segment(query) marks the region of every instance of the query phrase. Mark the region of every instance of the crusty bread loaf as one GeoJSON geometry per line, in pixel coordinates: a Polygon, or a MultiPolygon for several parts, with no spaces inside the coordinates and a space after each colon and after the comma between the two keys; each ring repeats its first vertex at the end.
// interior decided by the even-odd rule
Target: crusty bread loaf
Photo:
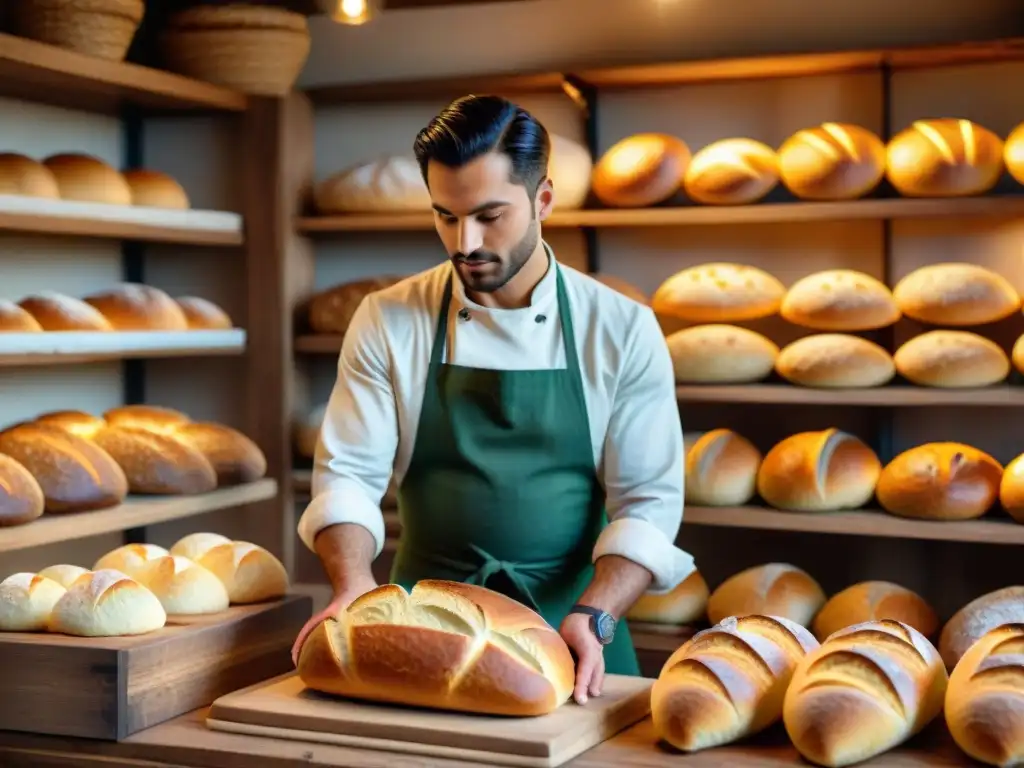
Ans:
{"type": "Polygon", "coordinates": [[[895,583],[884,581],[865,581],[853,585],[833,595],[816,615],[812,627],[815,635],[820,642],[839,630],[865,622],[888,619],[901,622],[912,627],[926,637],[931,638],[938,630],[939,620],[935,611],[920,595],[895,583]]]}
{"type": "Polygon", "coordinates": [[[616,276],[602,273],[594,273],[589,276],[607,286],[615,290],[625,296],[645,305],[649,305],[649,299],[647,295],[638,288],[627,281],[616,276]]]}
{"type": "Polygon", "coordinates": [[[60,198],[60,192],[52,171],[40,162],[21,154],[9,152],[0,153],[0,195],[15,195],[56,200],[60,198]]]}
{"type": "Polygon", "coordinates": [[[894,457],[881,472],[876,489],[879,504],[889,513],[906,518],[941,520],[966,520],[980,517],[988,511],[997,499],[1003,470],[1001,464],[988,454],[968,445],[954,442],[932,442],[911,448],[894,457]]]}
{"type": "Polygon", "coordinates": [[[860,126],[847,123],[826,122],[816,127],[798,131],[785,141],[778,151],[781,182],[797,197],[810,200],[848,200],[862,197],[872,191],[883,178],[886,167],[886,145],[876,134],[860,126]]]}
{"type": "Polygon", "coordinates": [[[42,489],[34,477],[24,465],[7,455],[0,454],[0,527],[15,526],[24,524],[36,519],[43,514],[45,501],[42,489]]]}
{"type": "Polygon", "coordinates": [[[38,333],[44,330],[36,319],[24,308],[12,301],[5,299],[0,299],[0,333],[38,333]]]}
{"type": "Polygon", "coordinates": [[[891,381],[895,374],[895,367],[892,355],[878,344],[854,335],[837,333],[820,333],[799,339],[784,347],[776,358],[775,369],[780,376],[791,383],[801,386],[823,388],[866,388],[882,386],[891,381]]]}
{"type": "Polygon", "coordinates": [[[181,210],[190,209],[190,202],[188,196],[181,184],[177,180],[165,173],[153,170],[140,168],[127,171],[122,174],[131,192],[131,205],[181,210]]]}
{"type": "Polygon", "coordinates": [[[346,168],[329,176],[314,187],[314,203],[318,211],[323,214],[406,212],[430,213],[432,206],[430,195],[415,157],[403,155],[381,157],[346,168]]]}
{"type": "Polygon", "coordinates": [[[231,543],[231,539],[220,534],[209,532],[196,532],[179,539],[169,550],[170,554],[184,557],[197,562],[201,555],[213,547],[231,543]]]}
{"type": "Polygon", "coordinates": [[[669,335],[666,340],[673,365],[675,378],[678,383],[750,383],[766,378],[772,371],[780,348],[760,333],[738,326],[719,324],[708,324],[687,328],[669,335]]]}
{"type": "Polygon", "coordinates": [[[128,492],[128,483],[124,472],[113,458],[96,444],[54,425],[35,423],[22,423],[0,432],[0,451],[22,464],[35,478],[43,492],[46,513],[76,512],[106,508],[121,503],[128,492]]]}
{"type": "Polygon", "coordinates": [[[1011,352],[1011,361],[1015,369],[1020,373],[1024,374],[1024,333],[1015,342],[1011,352]]]}
{"type": "Polygon", "coordinates": [[[779,178],[778,157],[772,148],[760,142],[746,138],[731,138],[717,141],[703,148],[694,155],[687,169],[684,179],[684,190],[690,199],[700,203],[718,205],[733,205],[753,203],[763,198],[777,185],[779,178]]]}
{"type": "Polygon", "coordinates": [[[685,142],[673,136],[661,133],[638,133],[625,138],[610,147],[599,159],[594,168],[591,184],[595,196],[607,206],[626,208],[642,208],[662,203],[678,193],[691,160],[691,151],[685,142]]]}
{"type": "Polygon", "coordinates": [[[484,587],[446,581],[422,580],[408,593],[399,585],[385,584],[356,599],[343,613],[326,619],[311,632],[301,649],[296,667],[305,686],[320,692],[352,698],[488,715],[533,716],[551,713],[569,699],[575,683],[574,661],[564,640],[543,618],[522,604],[484,587]]]}
{"type": "Polygon", "coordinates": [[[19,572],[5,578],[0,584],[0,631],[13,632],[25,632],[46,631],[53,608],[66,591],[62,585],[44,576],[26,572],[19,572]]]}
{"type": "Polygon", "coordinates": [[[60,196],[63,200],[121,205],[131,205],[132,201],[131,189],[121,173],[100,159],[86,154],[70,153],[59,153],[46,158],[43,163],[52,173],[58,186],[60,196]]]}
{"type": "Polygon", "coordinates": [[[818,431],[802,432],[789,436],[772,447],[763,459],[758,473],[757,490],[764,501],[775,508],[800,512],[822,512],[855,509],[864,505],[871,499],[882,469],[881,462],[872,449],[856,436],[834,428],[818,431]]]}
{"type": "Polygon", "coordinates": [[[1004,144],[1004,164],[1007,171],[1018,183],[1024,184],[1024,122],[1014,128],[1007,137],[1004,144]]]}
{"type": "Polygon", "coordinates": [[[663,594],[645,593],[631,606],[626,615],[627,620],[674,625],[683,625],[698,621],[705,616],[709,592],[707,584],[699,571],[695,570],[670,592],[663,594]]]}
{"type": "Polygon", "coordinates": [[[768,317],[778,311],[786,289],[776,277],[756,267],[726,262],[714,262],[697,265],[678,272],[667,279],[659,286],[652,298],[651,305],[656,313],[690,322],[709,323],[732,323],[768,317]]]}
{"type": "Polygon", "coordinates": [[[181,556],[165,555],[146,561],[139,571],[138,580],[154,593],[168,615],[190,615],[216,613],[227,609],[230,603],[227,589],[221,580],[213,573],[189,559],[181,556]]]}
{"type": "Polygon", "coordinates": [[[108,425],[120,427],[130,427],[168,434],[173,434],[179,426],[190,423],[191,419],[181,411],[161,406],[136,404],[115,407],[104,412],[103,417],[108,425]]]}
{"type": "Polygon", "coordinates": [[[253,482],[263,477],[268,469],[265,456],[256,443],[239,431],[225,425],[207,422],[192,422],[181,426],[174,432],[174,437],[199,451],[211,465],[215,473],[218,486],[227,486],[253,482]]]}
{"type": "Polygon", "coordinates": [[[901,195],[919,197],[947,197],[976,195],[989,191],[997,182],[1003,170],[1003,141],[994,133],[979,125],[968,120],[944,118],[914,121],[911,126],[896,134],[888,143],[886,177],[901,195]]]}
{"type": "Polygon", "coordinates": [[[973,644],[951,673],[944,703],[945,722],[956,744],[969,756],[985,764],[995,766],[1011,766],[1024,764],[1024,624],[1016,623],[995,628],[973,644]]]}
{"type": "Polygon", "coordinates": [[[79,299],[50,291],[42,291],[21,299],[18,303],[20,307],[30,313],[44,331],[58,332],[65,331],[82,331],[107,332],[115,330],[108,320],[97,310],[79,299]]]}
{"type": "Polygon", "coordinates": [[[749,502],[756,492],[757,473],[762,459],[761,452],[748,440],[730,429],[715,429],[703,434],[690,446],[686,447],[685,472],[685,499],[687,504],[702,506],[741,506],[749,502]]]}
{"type": "Polygon", "coordinates": [[[349,282],[334,286],[316,294],[310,300],[307,313],[310,329],[315,333],[344,335],[359,305],[368,294],[384,289],[398,282],[403,278],[391,275],[375,277],[349,282]]]}
{"type": "Polygon", "coordinates": [[[170,554],[188,558],[210,571],[224,584],[231,604],[244,604],[260,602],[280,597],[286,594],[289,586],[288,575],[282,563],[269,551],[257,545],[247,542],[226,540],[219,535],[206,533],[187,536],[171,547],[170,554]]]}
{"type": "Polygon", "coordinates": [[[1018,523],[1024,524],[1024,453],[1015,458],[1005,467],[1000,481],[999,496],[1000,503],[1004,510],[1018,523]]]}
{"type": "Polygon", "coordinates": [[[175,298],[185,317],[189,330],[224,330],[233,328],[233,322],[229,315],[219,306],[205,298],[193,296],[183,296],[175,298]]]}
{"type": "Polygon", "coordinates": [[[899,280],[893,290],[893,296],[902,313],[908,317],[928,324],[947,326],[966,326],[986,324],[1008,317],[1020,309],[1021,299],[1016,289],[1000,274],[979,265],[957,262],[945,262],[920,267],[899,280]]]}
{"type": "Polygon", "coordinates": [[[108,290],[97,292],[85,297],[84,301],[102,313],[117,331],[181,331],[188,330],[188,323],[184,311],[172,297],[162,290],[148,285],[133,283],[124,283],[108,290]]]}
{"type": "Polygon", "coordinates": [[[554,190],[553,210],[576,210],[583,207],[589,192],[594,164],[593,158],[585,145],[555,133],[549,133],[551,144],[548,162],[548,175],[554,190]]]}
{"type": "Polygon", "coordinates": [[[889,288],[882,282],[863,272],[847,269],[832,269],[817,272],[802,278],[790,286],[781,303],[779,315],[793,324],[819,331],[848,332],[872,330],[892,325],[900,319],[901,313],[889,288]]]}
{"type": "Polygon", "coordinates": [[[90,572],[77,580],[55,604],[50,618],[49,631],[75,636],[92,637],[138,635],[161,629],[166,623],[166,613],[155,595],[139,582],[116,570],[100,570],[90,572]]]}
{"type": "Polygon", "coordinates": [[[660,738],[677,749],[691,752],[727,744],[759,732],[781,719],[785,692],[798,662],[809,652],[818,647],[817,641],[801,626],[784,618],[760,615],[729,617],[713,627],[697,634],[673,653],[662,669],[651,690],[651,715],[655,731],[660,738]]]}
{"type": "Polygon", "coordinates": [[[116,570],[138,581],[145,570],[145,566],[151,561],[169,555],[168,550],[158,545],[147,543],[137,543],[124,545],[114,549],[99,558],[93,566],[92,571],[105,570],[116,570]]]}
{"type": "Polygon", "coordinates": [[[56,564],[43,569],[37,574],[55,581],[67,589],[79,578],[89,572],[88,570],[79,566],[68,564],[56,564]]]}
{"type": "Polygon", "coordinates": [[[807,628],[826,600],[825,594],[815,579],[801,569],[786,563],[770,563],[752,567],[730,577],[714,590],[708,600],[708,619],[715,625],[730,616],[740,616],[756,614],[785,618],[807,628]]]}
{"type": "Polygon", "coordinates": [[[954,614],[943,627],[939,641],[939,651],[948,670],[953,670],[970,647],[987,633],[1000,625],[1016,623],[1024,623],[1024,586],[1009,586],[983,595],[971,601],[954,614]]]}
{"type": "Polygon", "coordinates": [[[794,746],[808,761],[829,768],[852,765],[890,750],[919,732],[941,712],[948,679],[939,654],[926,638],[910,626],[890,620],[868,622],[844,629],[832,635],[799,662],[784,699],[783,716],[785,728],[794,746]]]}
{"type": "Polygon", "coordinates": [[[898,349],[893,357],[897,372],[906,379],[916,385],[932,387],[955,388],[988,386],[1004,381],[1011,371],[1009,358],[1000,346],[991,340],[972,332],[947,330],[936,330],[921,334],[908,340],[898,349]]]}

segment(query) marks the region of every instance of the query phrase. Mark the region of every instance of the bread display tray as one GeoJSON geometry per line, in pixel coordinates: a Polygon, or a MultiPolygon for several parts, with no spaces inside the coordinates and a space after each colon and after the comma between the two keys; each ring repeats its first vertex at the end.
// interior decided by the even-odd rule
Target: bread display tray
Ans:
{"type": "Polygon", "coordinates": [[[327,696],[306,689],[297,674],[292,673],[216,699],[209,712],[206,725],[211,729],[249,735],[303,741],[494,764],[551,768],[561,765],[645,718],[650,713],[650,689],[654,681],[647,678],[606,675],[601,697],[592,697],[584,707],[569,701],[550,714],[539,717],[518,718],[476,715],[367,703],[327,696]]]}
{"type": "Polygon", "coordinates": [[[312,613],[312,598],[295,595],[267,603],[234,606],[223,612],[203,616],[169,617],[165,628],[146,635],[127,637],[86,638],[44,633],[0,633],[0,675],[6,706],[0,707],[0,729],[54,735],[117,740],[209,704],[222,695],[293,670],[290,649],[301,628],[312,613]]]}

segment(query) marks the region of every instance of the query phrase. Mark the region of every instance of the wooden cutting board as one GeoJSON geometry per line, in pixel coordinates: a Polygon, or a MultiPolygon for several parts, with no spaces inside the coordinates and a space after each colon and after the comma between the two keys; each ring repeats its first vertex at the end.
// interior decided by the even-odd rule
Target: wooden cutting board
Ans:
{"type": "Polygon", "coordinates": [[[297,740],[496,764],[550,768],[558,767],[649,715],[651,678],[606,675],[603,694],[581,707],[570,701],[549,715],[532,718],[514,718],[463,714],[361,702],[323,695],[307,689],[295,673],[218,698],[212,705],[207,720],[208,728],[243,734],[297,740]]]}

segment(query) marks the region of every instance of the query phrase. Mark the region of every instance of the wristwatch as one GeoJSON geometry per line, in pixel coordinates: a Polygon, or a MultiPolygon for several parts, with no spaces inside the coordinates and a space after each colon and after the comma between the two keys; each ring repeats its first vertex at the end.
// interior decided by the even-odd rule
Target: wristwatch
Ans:
{"type": "Polygon", "coordinates": [[[571,607],[569,613],[579,613],[591,616],[590,625],[591,629],[600,643],[604,645],[610,644],[614,638],[617,622],[615,618],[610,614],[602,610],[587,605],[576,604],[571,607]]]}

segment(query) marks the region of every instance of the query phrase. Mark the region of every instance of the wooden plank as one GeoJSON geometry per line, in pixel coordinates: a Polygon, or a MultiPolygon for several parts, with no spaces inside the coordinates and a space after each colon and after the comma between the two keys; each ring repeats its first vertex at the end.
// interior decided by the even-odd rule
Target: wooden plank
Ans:
{"type": "Polygon", "coordinates": [[[180,332],[147,331],[119,332],[54,332],[32,333],[0,333],[0,366],[27,366],[77,364],[122,359],[190,357],[225,355],[240,355],[245,351],[246,333],[243,329],[225,330],[196,330],[180,332]]]}
{"type": "Polygon", "coordinates": [[[929,388],[910,385],[897,385],[860,389],[820,389],[782,384],[754,384],[750,385],[683,385],[677,387],[677,398],[683,402],[819,405],[827,406],[908,407],[1024,407],[1024,387],[1003,385],[980,388],[958,389],[929,388]]]}

